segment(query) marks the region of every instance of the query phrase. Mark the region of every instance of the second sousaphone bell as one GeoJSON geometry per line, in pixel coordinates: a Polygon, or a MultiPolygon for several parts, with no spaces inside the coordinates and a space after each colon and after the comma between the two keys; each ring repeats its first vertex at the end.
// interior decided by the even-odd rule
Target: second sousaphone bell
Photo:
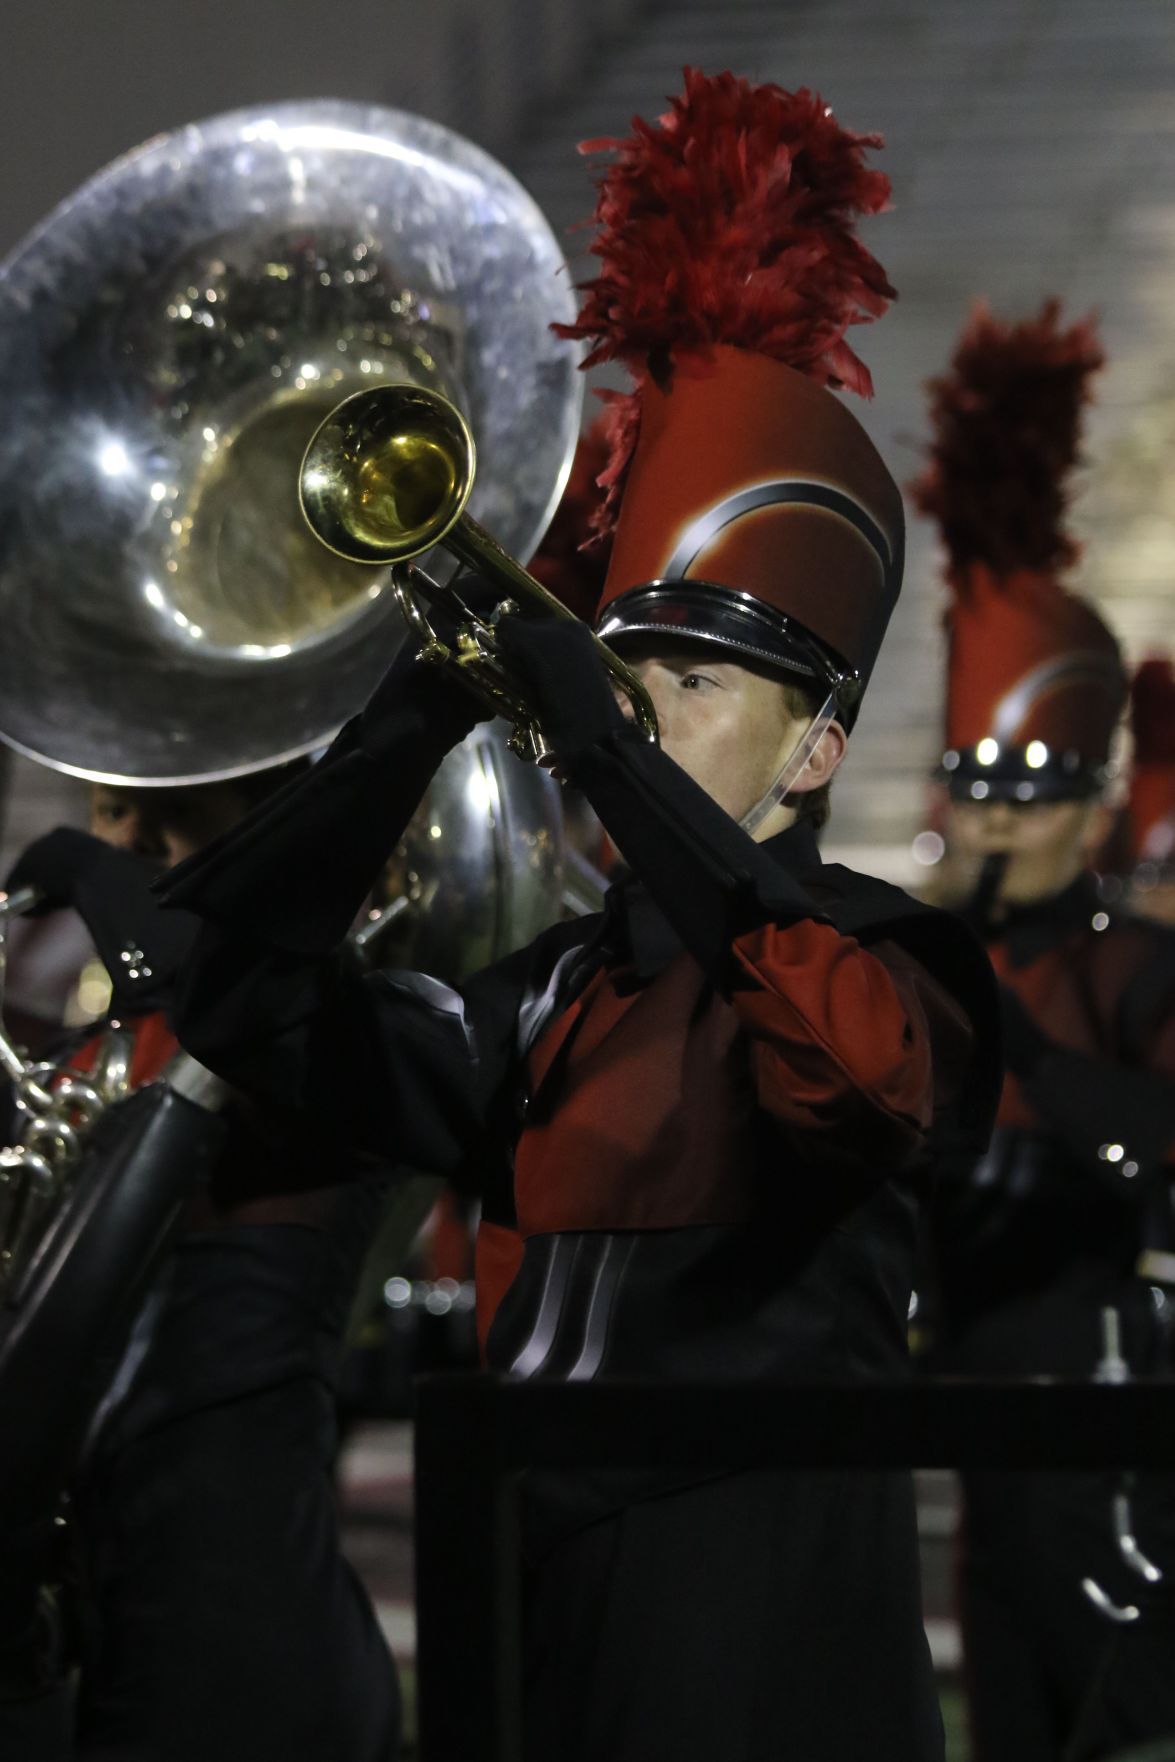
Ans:
{"type": "MultiPolygon", "coordinates": [[[[476,453],[470,429],[454,405],[438,393],[408,384],[390,384],[361,391],[343,401],[316,430],[304,456],[299,486],[302,508],[311,529],[329,550],[358,564],[391,564],[394,593],[410,628],[421,641],[420,659],[452,667],[465,685],[514,726],[510,747],[519,757],[539,763],[551,755],[539,723],[501,657],[493,627],[500,617],[517,615],[574,616],[464,511],[473,485],[476,453]],[[412,561],[439,545],[502,588],[505,596],[488,621],[463,602],[457,587],[436,582],[412,561]],[[452,645],[438,637],[421,603],[421,596],[445,605],[459,623],[452,645]]],[[[657,721],[651,698],[636,675],[597,638],[600,657],[615,687],[628,697],[637,724],[650,741],[657,740],[657,721]]]]}

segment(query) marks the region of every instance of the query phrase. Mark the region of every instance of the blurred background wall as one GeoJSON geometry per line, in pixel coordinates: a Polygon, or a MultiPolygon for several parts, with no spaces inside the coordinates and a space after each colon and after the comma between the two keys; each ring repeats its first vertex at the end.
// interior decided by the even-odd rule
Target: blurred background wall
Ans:
{"type": "MultiPolygon", "coordinates": [[[[866,232],[902,297],[882,324],[854,339],[873,369],[878,395],[863,417],[901,480],[915,473],[924,425],[923,381],[941,367],[973,296],[984,293],[1005,313],[1023,315],[1057,291],[1074,314],[1097,308],[1110,358],[1089,436],[1087,481],[1076,519],[1089,544],[1075,583],[1102,603],[1135,656],[1175,638],[1175,15],[1169,0],[994,0],[508,0],[7,0],[0,18],[0,245],[3,252],[96,168],[158,130],[233,107],[313,94],[360,98],[421,110],[471,135],[508,163],[539,199],[573,252],[584,240],[565,231],[591,211],[590,169],[573,149],[581,138],[624,131],[633,112],[655,114],[687,62],[820,89],[848,127],[884,132],[895,206],[866,232]]],[[[926,772],[937,754],[940,595],[933,538],[913,521],[906,591],[838,792],[830,843],[868,867],[909,879],[909,842],[923,811],[926,772]]],[[[14,760],[1,856],[79,805],[80,790],[14,760]]]]}

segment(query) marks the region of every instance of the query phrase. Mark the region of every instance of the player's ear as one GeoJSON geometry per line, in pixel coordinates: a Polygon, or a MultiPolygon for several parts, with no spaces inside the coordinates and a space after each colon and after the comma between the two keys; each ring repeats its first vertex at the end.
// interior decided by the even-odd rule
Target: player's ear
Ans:
{"type": "Polygon", "coordinates": [[[834,721],[828,725],[803,770],[790,789],[794,793],[805,793],[821,788],[830,783],[846,754],[848,738],[842,726],[834,721]]]}

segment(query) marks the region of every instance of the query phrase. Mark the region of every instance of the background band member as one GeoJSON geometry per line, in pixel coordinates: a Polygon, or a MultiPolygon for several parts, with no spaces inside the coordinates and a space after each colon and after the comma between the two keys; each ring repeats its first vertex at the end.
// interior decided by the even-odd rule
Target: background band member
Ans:
{"type": "MultiPolygon", "coordinates": [[[[1128,1362],[1136,1373],[1171,1367],[1158,1326],[1169,1299],[1147,1272],[1147,1256],[1170,1245],[1170,1156],[1175,1140],[1175,937],[1105,907],[1088,866],[1106,831],[1101,791],[1126,684],[1115,639],[1091,607],[1061,585],[1077,551],[1064,526],[1065,476],[1077,458],[1081,409],[1102,354],[1089,324],[1064,325],[1055,301],[1030,323],[1004,324],[980,307],[963,333],[948,374],[932,386],[933,445],[930,464],[914,493],[942,529],[950,589],[945,769],[949,782],[948,848],[972,875],[971,906],[1000,979],[1007,1073],[992,1149],[939,1183],[935,1225],[947,1367],[975,1374],[1091,1376],[1102,1351],[1102,1309],[1119,1312],[1128,1362]]],[[[1101,1755],[1123,1744],[1175,1731],[1169,1620],[1156,1610],[1118,1637],[1080,1588],[1088,1574],[1117,1602],[1137,1601],[1138,1584],[1112,1542],[1110,1484],[1103,1477],[1032,1474],[966,1476],[962,1611],[975,1736],[984,1762],[1101,1755]]],[[[1142,1485],[1134,1514],[1142,1546],[1174,1565],[1171,1488],[1142,1485]]]]}
{"type": "MultiPolygon", "coordinates": [[[[667,117],[620,143],[600,189],[597,277],[576,332],[633,369],[637,390],[621,403],[612,465],[614,542],[598,627],[639,670],[657,706],[664,744],[651,746],[621,713],[584,627],[508,617],[498,633],[567,778],[585,793],[631,870],[598,917],[560,926],[455,992],[418,973],[351,978],[335,953],[350,917],[440,759],[478,712],[459,687],[405,653],[308,782],[173,875],[168,897],[207,919],[184,982],[179,1032],[194,1053],[269,1103],[342,1124],[362,1146],[476,1183],[484,1201],[478,1255],[479,1315],[487,1363],[517,1377],[880,1377],[902,1372],[918,1176],[945,1135],[984,1143],[995,1089],[990,972],[966,931],[886,885],[821,862],[814,835],[900,584],[901,498],[866,434],[830,387],[869,388],[845,329],[882,311],[891,290],[850,221],[885,204],[888,183],[815,95],[692,73],[667,117]]],[[[943,1744],[921,1621],[909,1476],[781,1475],[747,1468],[699,1485],[691,1474],[531,1480],[526,1506],[528,1755],[539,1760],[796,1756],[931,1762],[943,1744]]]]}
{"type": "Polygon", "coordinates": [[[1118,828],[1110,841],[1113,865],[1127,883],[1130,908],[1137,913],[1175,927],[1175,671],[1169,658],[1153,656],[1141,662],[1132,679],[1130,697],[1130,728],[1132,739],[1128,800],[1118,828]]]}
{"type": "MultiPolygon", "coordinates": [[[[400,1706],[396,1671],[365,1593],[340,1551],[332,1477],[335,1442],[334,1392],[348,1310],[386,1186],[388,1166],[351,1161],[343,1183],[327,1136],[289,1131],[280,1118],[237,1106],[223,1155],[206,1189],[193,1195],[179,1237],[158,1271],[95,1426],[70,1498],[80,1606],[80,1671],[74,1736],[67,1739],[49,1687],[39,1711],[27,1705],[28,1748],[11,1754],[47,1762],[66,1756],[204,1762],[211,1756],[389,1762],[398,1745],[400,1706]]],[[[37,841],[19,861],[8,885],[37,884],[51,906],[71,906],[83,916],[114,983],[110,1012],[135,1031],[134,1086],[157,1079],[177,1048],[169,1019],[173,977],[195,927],[188,915],[162,912],[150,890],[163,853],[192,852],[209,827],[229,825],[285,775],[173,791],[95,791],[93,818],[119,845],[64,827],[37,841]],[[132,945],[143,955],[130,969],[119,957],[132,945]]],[[[35,1582],[9,1586],[13,1608],[31,1607],[35,1582]]],[[[84,1044],[69,1061],[85,1067],[84,1044]]]]}

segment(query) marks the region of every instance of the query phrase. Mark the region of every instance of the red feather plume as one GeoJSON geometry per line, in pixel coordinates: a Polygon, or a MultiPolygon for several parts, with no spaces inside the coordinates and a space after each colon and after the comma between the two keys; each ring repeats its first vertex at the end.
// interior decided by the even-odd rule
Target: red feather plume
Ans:
{"type": "Polygon", "coordinates": [[[1175,764],[1175,670],[1169,658],[1151,657],[1141,663],[1132,680],[1130,714],[1135,764],[1175,764]]]}
{"type": "Polygon", "coordinates": [[[593,621],[603,588],[611,546],[603,542],[590,543],[594,522],[606,498],[600,479],[610,464],[612,423],[604,412],[580,438],[564,493],[539,549],[529,564],[530,572],[571,611],[587,621],[593,621]]]}
{"type": "Polygon", "coordinates": [[[932,437],[928,467],[909,489],[918,509],[938,522],[948,554],[953,585],[964,592],[967,568],[981,564],[1003,578],[1023,570],[1058,571],[1076,560],[1080,548],[1065,529],[1068,477],[1078,461],[1083,410],[1090,400],[1090,380],[1105,361],[1092,318],[1063,327],[1059,300],[1048,300],[1037,317],[1017,324],[998,321],[984,302],[977,303],[956,347],[948,373],[929,382],[932,437]]]}
{"type": "MultiPolygon", "coordinates": [[[[856,135],[842,128],[817,94],[752,84],[727,72],[710,77],[687,67],[684,93],[655,125],[636,118],[629,138],[584,143],[581,152],[609,151],[614,159],[599,181],[594,251],[601,272],[582,288],[586,296],[578,322],[554,327],[560,334],[591,343],[584,367],[615,360],[627,365],[639,388],[648,376],[663,384],[674,368],[705,360],[712,348],[724,344],[769,356],[825,384],[871,395],[871,375],[845,339],[850,326],[879,317],[895,294],[881,267],[855,236],[854,220],[887,207],[890,180],[864,163],[866,150],[882,145],[878,135],[856,135]]],[[[635,392],[614,411],[615,444],[603,527],[613,517],[636,433],[635,392]]]]}

